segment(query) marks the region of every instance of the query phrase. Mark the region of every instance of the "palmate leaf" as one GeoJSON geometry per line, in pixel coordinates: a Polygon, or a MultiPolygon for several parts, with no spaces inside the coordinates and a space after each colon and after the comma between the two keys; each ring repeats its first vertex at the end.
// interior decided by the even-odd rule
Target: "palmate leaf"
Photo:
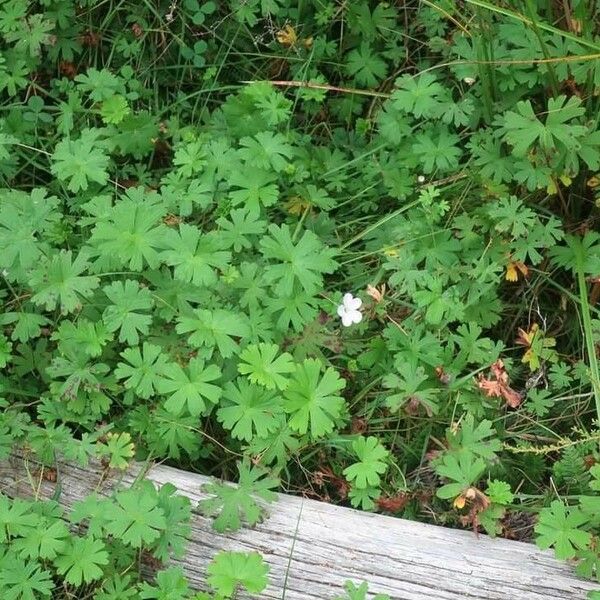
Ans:
{"type": "MultiPolygon", "coordinates": [[[[142,582],[139,597],[144,600],[148,599],[157,600],[188,600],[190,597],[190,589],[182,567],[171,567],[160,571],[156,575],[155,580],[153,585],[147,582],[142,582]]],[[[193,596],[194,600],[212,600],[212,597],[204,596],[200,593],[193,596]]],[[[117,600],[122,600],[119,596],[117,600]]]]}
{"type": "Polygon", "coordinates": [[[133,389],[137,395],[144,399],[151,398],[156,392],[156,387],[167,365],[167,357],[163,355],[159,346],[144,342],[141,352],[139,347],[125,349],[120,356],[128,362],[119,362],[115,371],[115,375],[117,379],[125,379],[124,385],[128,389],[133,389]]]}
{"type": "Polygon", "coordinates": [[[553,263],[576,274],[579,270],[586,274],[597,275],[600,271],[600,234],[592,231],[586,233],[583,238],[572,235],[566,235],[564,240],[567,246],[555,246],[551,248],[550,253],[553,263]]]}
{"type": "Polygon", "coordinates": [[[574,96],[567,99],[565,95],[549,99],[547,115],[544,123],[537,117],[529,100],[517,102],[516,111],[508,111],[504,116],[503,123],[504,139],[513,147],[514,153],[518,156],[525,156],[531,146],[536,143],[546,152],[553,150],[560,144],[569,151],[574,152],[580,148],[579,138],[584,136],[588,133],[587,127],[569,122],[584,114],[585,110],[580,99],[574,96]]]}
{"type": "Polygon", "coordinates": [[[491,461],[495,459],[498,453],[502,448],[502,442],[498,438],[490,420],[484,420],[477,424],[472,414],[467,414],[462,420],[461,425],[459,429],[449,428],[447,432],[447,440],[450,451],[457,455],[467,453],[491,461]]]}
{"type": "Polygon", "coordinates": [[[231,382],[226,385],[224,395],[228,402],[219,408],[217,412],[217,417],[224,427],[229,430],[234,438],[249,441],[256,437],[263,438],[279,426],[277,416],[283,413],[282,401],[280,396],[274,392],[266,390],[258,386],[249,384],[243,380],[238,380],[238,386],[231,382]]]}
{"type": "Polygon", "coordinates": [[[61,180],[68,181],[67,186],[70,191],[75,193],[81,190],[87,190],[91,180],[104,186],[108,179],[108,171],[109,157],[97,143],[98,132],[91,129],[83,129],[79,140],[66,139],[58,143],[52,156],[51,172],[61,180]]]}
{"type": "Polygon", "coordinates": [[[248,325],[242,316],[231,311],[219,309],[215,310],[195,309],[190,316],[179,316],[176,328],[177,333],[190,333],[188,340],[191,345],[199,347],[217,348],[224,358],[228,358],[237,352],[238,346],[233,338],[243,338],[250,334],[248,325]]]}
{"type": "Polygon", "coordinates": [[[51,323],[51,321],[45,317],[36,313],[28,312],[6,312],[0,315],[0,321],[3,325],[14,324],[14,328],[11,335],[11,340],[17,340],[21,342],[25,342],[29,340],[40,336],[42,327],[51,323]]]}
{"type": "Polygon", "coordinates": [[[159,488],[158,495],[158,507],[163,510],[166,524],[158,540],[152,543],[152,554],[161,561],[166,562],[171,557],[184,557],[186,549],[186,544],[191,532],[190,518],[191,514],[191,503],[188,497],[178,494],[177,489],[172,483],[166,483],[159,488]]]}
{"type": "Polygon", "coordinates": [[[116,493],[116,504],[109,515],[110,520],[105,526],[106,532],[118,538],[125,544],[137,548],[148,545],[159,538],[161,532],[166,526],[166,521],[163,510],[158,505],[158,495],[152,483],[145,480],[140,486],[116,493]]]}
{"type": "Polygon", "coordinates": [[[251,440],[246,449],[251,456],[257,456],[260,460],[261,464],[270,465],[274,463],[276,468],[283,468],[287,463],[295,454],[300,446],[300,441],[296,435],[288,425],[285,415],[282,414],[277,417],[276,427],[266,436],[261,438],[256,436],[251,440]]]}
{"type": "Polygon", "coordinates": [[[49,231],[62,218],[58,198],[54,196],[48,196],[45,189],[35,188],[29,194],[15,190],[1,190],[0,195],[0,266],[8,271],[8,277],[12,277],[14,269],[26,269],[36,264],[43,248],[37,237],[49,231]]]}
{"type": "MultiPolygon", "coordinates": [[[[335,600],[367,600],[368,585],[365,581],[358,587],[350,581],[346,581],[344,588],[346,595],[337,597],[335,600]]],[[[391,600],[389,596],[385,594],[376,594],[373,598],[373,600],[391,600]]]]}
{"type": "Polygon", "coordinates": [[[213,523],[213,528],[219,532],[239,529],[244,522],[251,526],[259,522],[265,513],[264,508],[257,502],[257,498],[265,502],[271,502],[276,499],[276,495],[272,490],[279,485],[278,479],[268,477],[265,469],[240,462],[238,463],[239,481],[237,485],[221,483],[213,483],[203,486],[203,490],[214,497],[200,501],[199,508],[204,515],[211,516],[218,515],[213,523]]]}
{"type": "Polygon", "coordinates": [[[592,539],[591,534],[583,529],[589,520],[588,516],[576,507],[567,507],[561,500],[554,500],[549,507],[542,509],[538,522],[534,528],[537,534],[536,543],[542,550],[553,546],[556,557],[563,560],[573,558],[576,554],[578,549],[585,549],[592,539]]]}
{"type": "Polygon", "coordinates": [[[288,379],[287,374],[294,372],[295,366],[291,355],[286,352],[275,358],[280,348],[275,344],[260,343],[247,346],[240,355],[240,361],[238,364],[238,371],[242,374],[247,375],[249,380],[253,383],[261,385],[269,389],[273,389],[277,388],[284,391],[288,384],[288,379]]]}
{"type": "Polygon", "coordinates": [[[33,513],[31,503],[19,499],[11,500],[6,496],[0,493],[0,543],[4,544],[15,536],[24,536],[28,534],[30,530],[38,526],[40,519],[38,515],[33,513]]]}
{"type": "Polygon", "coordinates": [[[438,114],[445,99],[445,88],[439,83],[434,75],[430,73],[423,73],[415,77],[408,75],[404,75],[396,81],[397,90],[393,92],[391,101],[393,106],[398,110],[411,114],[418,118],[423,117],[429,117],[438,114]]]}
{"type": "Polygon", "coordinates": [[[322,363],[316,359],[306,359],[297,368],[284,394],[286,401],[283,408],[291,415],[289,425],[291,429],[302,434],[309,432],[312,438],[317,438],[333,431],[335,422],[341,415],[345,402],[337,393],[345,387],[345,380],[341,378],[333,368],[329,367],[321,377],[322,363]]]}
{"type": "Polygon", "coordinates": [[[164,249],[166,228],[161,221],[165,213],[165,208],[160,200],[152,196],[146,194],[145,190],[128,190],[129,197],[118,202],[113,206],[105,219],[99,220],[93,230],[89,243],[96,250],[96,254],[109,263],[135,271],[141,271],[146,265],[153,269],[160,265],[160,250],[164,249]]]}
{"type": "Polygon", "coordinates": [[[83,583],[90,583],[101,578],[103,574],[102,566],[108,564],[109,558],[103,541],[89,536],[83,537],[77,537],[71,538],[69,545],[66,551],[57,557],[54,562],[59,574],[64,576],[66,582],[74,586],[79,586],[83,583]]]}
{"type": "Polygon", "coordinates": [[[57,555],[63,551],[67,544],[67,539],[69,536],[69,531],[63,520],[50,521],[47,517],[42,517],[40,524],[36,527],[30,529],[24,537],[15,540],[14,547],[22,558],[53,560],[57,555]]]}
{"type": "Polygon", "coordinates": [[[139,334],[147,334],[152,320],[152,315],[136,311],[147,311],[153,306],[152,293],[146,288],[141,288],[137,281],[126,280],[124,281],[115,281],[102,289],[111,303],[102,313],[102,319],[108,331],[113,332],[119,330],[119,341],[132,345],[139,344],[139,334]]]}
{"type": "Polygon", "coordinates": [[[234,206],[241,205],[247,209],[250,215],[258,217],[261,206],[268,207],[274,205],[277,201],[279,197],[279,190],[276,183],[277,179],[276,175],[272,171],[256,168],[249,170],[237,170],[231,173],[229,177],[229,182],[232,187],[238,189],[233,189],[229,192],[229,196],[234,206]]]}
{"type": "MultiPolygon", "coordinates": [[[[294,154],[294,149],[287,141],[286,137],[282,134],[265,131],[266,132],[260,132],[253,136],[244,137],[239,141],[242,147],[239,151],[241,158],[250,166],[268,170],[272,168],[277,172],[282,171],[288,164],[287,160],[293,158],[294,154]]],[[[248,176],[246,172],[244,176],[248,176]]]]}
{"type": "Polygon", "coordinates": [[[267,576],[269,569],[258,552],[249,553],[220,551],[214,558],[207,568],[208,576],[207,581],[221,597],[231,598],[241,587],[252,594],[260,594],[265,588],[268,581],[267,576]]]}
{"type": "Polygon", "coordinates": [[[436,472],[441,476],[451,481],[438,489],[436,494],[439,498],[446,499],[458,497],[461,493],[479,480],[485,471],[486,465],[484,461],[480,458],[476,458],[473,454],[465,452],[458,455],[458,457],[453,454],[445,454],[440,462],[435,467],[436,472]]]}
{"type": "Polygon", "coordinates": [[[217,403],[222,391],[220,387],[211,383],[221,377],[221,371],[217,365],[211,364],[206,366],[203,360],[199,358],[192,358],[186,368],[176,363],[170,363],[164,367],[163,371],[158,380],[156,386],[159,393],[170,395],[164,404],[165,409],[173,414],[178,415],[186,408],[190,415],[197,416],[206,411],[207,401],[213,404],[217,403]]]}
{"type": "Polygon", "coordinates": [[[35,561],[25,561],[17,559],[10,551],[0,561],[0,590],[3,600],[37,600],[41,597],[50,597],[55,589],[55,585],[50,572],[44,569],[35,561]]]}
{"type": "Polygon", "coordinates": [[[283,296],[293,293],[295,281],[309,294],[314,294],[322,288],[322,273],[332,273],[338,265],[333,258],[335,251],[325,247],[317,236],[309,230],[305,231],[299,241],[295,243],[286,224],[280,226],[273,224],[268,227],[270,236],[261,238],[261,251],[265,258],[277,260],[280,264],[270,265],[266,268],[266,279],[276,283],[275,292],[283,296]]]}
{"type": "Polygon", "coordinates": [[[231,210],[228,220],[223,217],[218,218],[216,222],[221,229],[218,234],[226,248],[232,247],[234,252],[239,252],[243,249],[248,249],[252,247],[252,241],[247,236],[255,236],[263,234],[266,228],[266,221],[258,219],[258,210],[254,211],[249,208],[231,210]]]}
{"type": "Polygon", "coordinates": [[[53,255],[51,259],[46,259],[38,268],[33,271],[28,283],[35,292],[31,299],[33,303],[44,306],[46,310],[53,310],[59,306],[63,314],[75,311],[81,306],[81,298],[91,296],[94,289],[99,286],[99,277],[82,275],[90,266],[86,252],[80,252],[73,262],[71,251],[62,250],[53,255]]]}
{"type": "Polygon", "coordinates": [[[166,231],[164,240],[165,246],[169,249],[162,253],[161,258],[169,265],[174,267],[174,277],[183,281],[199,285],[209,286],[215,284],[217,280],[215,269],[225,270],[232,258],[230,252],[223,250],[223,243],[216,233],[202,234],[197,227],[186,224],[180,224],[179,231],[171,230],[166,231]]]}
{"type": "Polygon", "coordinates": [[[359,47],[350,51],[347,56],[345,69],[348,74],[353,77],[359,85],[370,87],[374,87],[386,76],[387,68],[386,62],[381,58],[379,53],[374,52],[370,45],[367,41],[363,41],[359,47]]]}
{"type": "Polygon", "coordinates": [[[354,483],[357,488],[363,489],[380,485],[380,475],[386,472],[388,465],[383,461],[388,457],[389,453],[376,437],[372,436],[367,437],[361,436],[353,442],[352,447],[353,451],[360,461],[355,463],[344,469],[343,473],[347,480],[354,483]]]}

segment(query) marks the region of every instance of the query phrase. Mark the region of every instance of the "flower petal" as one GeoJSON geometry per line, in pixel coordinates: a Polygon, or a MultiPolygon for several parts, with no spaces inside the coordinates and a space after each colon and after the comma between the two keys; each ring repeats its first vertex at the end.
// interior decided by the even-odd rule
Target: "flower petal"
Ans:
{"type": "Polygon", "coordinates": [[[348,327],[352,325],[353,324],[352,313],[348,312],[346,312],[342,315],[341,316],[342,320],[342,324],[346,327],[348,327]]]}
{"type": "Polygon", "coordinates": [[[351,293],[345,293],[343,297],[343,304],[346,308],[347,309],[352,309],[352,308],[351,304],[353,300],[353,297],[351,293]]]}
{"type": "Polygon", "coordinates": [[[363,317],[362,313],[360,311],[356,310],[357,311],[352,311],[349,313],[351,317],[353,323],[357,324],[360,323],[363,317]]]}
{"type": "Polygon", "coordinates": [[[356,297],[357,298],[352,298],[351,302],[349,304],[349,308],[352,310],[357,310],[361,307],[362,303],[362,301],[360,298],[356,297]]]}
{"type": "Polygon", "coordinates": [[[347,312],[347,311],[346,307],[342,304],[337,307],[337,314],[341,317],[343,317],[347,312]]]}

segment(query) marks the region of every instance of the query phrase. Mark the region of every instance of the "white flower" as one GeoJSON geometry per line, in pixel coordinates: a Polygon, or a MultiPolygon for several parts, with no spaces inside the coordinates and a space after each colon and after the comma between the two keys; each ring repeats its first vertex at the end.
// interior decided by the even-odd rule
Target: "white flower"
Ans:
{"type": "Polygon", "coordinates": [[[342,304],[337,307],[337,314],[342,318],[342,324],[346,327],[359,323],[362,319],[362,314],[359,310],[362,304],[362,300],[359,298],[354,298],[351,293],[344,294],[342,304]]]}
{"type": "Polygon", "coordinates": [[[425,182],[425,176],[421,175],[420,174],[417,178],[417,182],[422,184],[423,183],[425,182]]]}
{"type": "Polygon", "coordinates": [[[463,82],[467,84],[468,85],[473,85],[476,81],[476,79],[472,77],[465,77],[464,79],[463,77],[463,82]]]}

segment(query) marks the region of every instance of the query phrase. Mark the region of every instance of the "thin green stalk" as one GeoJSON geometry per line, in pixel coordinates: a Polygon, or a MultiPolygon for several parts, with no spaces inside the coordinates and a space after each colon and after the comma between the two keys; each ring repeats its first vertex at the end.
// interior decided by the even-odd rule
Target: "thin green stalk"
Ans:
{"type": "Polygon", "coordinates": [[[579,299],[581,307],[581,314],[587,354],[589,363],[590,375],[595,402],[598,423],[600,424],[600,379],[597,359],[592,327],[590,308],[588,300],[588,291],[583,268],[579,260],[576,268],[579,293],[579,299]]]}
{"type": "MultiPolygon", "coordinates": [[[[527,6],[531,21],[531,27],[538,40],[545,59],[550,59],[551,57],[544,40],[541,34],[537,19],[536,18],[535,9],[531,0],[527,0],[527,6]]],[[[547,63],[548,74],[550,81],[550,85],[552,89],[553,95],[556,98],[559,94],[559,86],[557,77],[552,63],[547,63]]]]}
{"type": "MultiPolygon", "coordinates": [[[[505,8],[487,2],[483,0],[464,0],[468,4],[485,8],[496,13],[522,22],[528,25],[533,25],[531,19],[521,14],[505,8]]],[[[558,35],[564,38],[575,42],[585,47],[591,48],[600,52],[600,44],[577,36],[560,29],[544,23],[538,23],[539,29],[558,35]]]]}

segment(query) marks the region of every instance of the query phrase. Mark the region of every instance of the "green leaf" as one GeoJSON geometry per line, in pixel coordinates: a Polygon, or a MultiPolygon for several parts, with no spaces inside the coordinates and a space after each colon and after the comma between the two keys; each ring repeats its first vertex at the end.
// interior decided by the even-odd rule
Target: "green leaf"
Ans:
{"type": "Polygon", "coordinates": [[[156,394],[157,385],[165,371],[167,363],[167,357],[163,355],[160,347],[144,341],[141,353],[139,347],[129,348],[121,353],[121,357],[127,361],[127,363],[119,362],[115,371],[115,375],[117,379],[125,379],[125,388],[134,390],[136,394],[142,398],[147,399],[156,394]]]}
{"type": "Polygon", "coordinates": [[[485,462],[480,458],[475,458],[472,454],[466,453],[461,453],[458,457],[452,454],[445,454],[442,459],[435,467],[436,472],[441,476],[452,481],[438,489],[436,495],[440,498],[444,499],[455,498],[478,481],[483,474],[486,468],[485,462]]]}
{"type": "Polygon", "coordinates": [[[134,456],[135,448],[131,438],[131,434],[124,432],[117,433],[113,432],[109,432],[105,438],[105,443],[100,445],[100,453],[108,457],[108,463],[109,467],[125,470],[128,466],[130,461],[134,456]]]}
{"type": "Polygon", "coordinates": [[[341,378],[333,368],[328,367],[322,377],[320,376],[322,365],[318,359],[306,359],[297,368],[287,388],[284,393],[286,401],[284,407],[285,411],[291,414],[289,422],[290,428],[302,434],[309,432],[313,438],[317,438],[333,431],[335,421],[340,417],[346,401],[336,393],[345,387],[345,380],[341,378]]]}
{"type": "Polygon", "coordinates": [[[245,338],[250,332],[247,323],[243,320],[242,316],[231,311],[219,309],[213,310],[197,309],[192,312],[193,316],[179,316],[176,328],[178,334],[190,333],[188,340],[191,345],[197,347],[205,346],[211,349],[217,348],[224,358],[229,358],[238,352],[238,345],[233,338],[245,338]]]}
{"type": "Polygon", "coordinates": [[[587,134],[587,127],[568,123],[573,119],[584,114],[585,110],[581,105],[581,99],[575,96],[568,98],[564,96],[558,97],[549,99],[546,121],[542,123],[535,114],[530,101],[521,101],[516,104],[517,111],[508,111],[504,116],[504,139],[513,146],[514,153],[518,156],[525,156],[530,147],[537,142],[546,153],[556,149],[559,144],[565,149],[572,152],[578,150],[580,145],[577,139],[587,134]]]}
{"type": "Polygon", "coordinates": [[[567,507],[562,501],[556,500],[551,503],[550,507],[543,508],[540,513],[539,520],[535,527],[535,531],[538,535],[536,539],[536,544],[543,549],[554,547],[556,558],[564,560],[572,558],[576,555],[578,549],[585,549],[591,541],[591,534],[582,528],[589,522],[589,517],[576,507],[567,507]]]}
{"type": "Polygon", "coordinates": [[[221,551],[214,558],[207,568],[208,575],[207,582],[215,589],[217,593],[226,598],[231,598],[239,589],[244,589],[251,594],[259,594],[267,587],[269,567],[264,563],[262,556],[256,552],[245,553],[221,551]]]}
{"type": "Polygon", "coordinates": [[[394,390],[395,393],[388,395],[385,400],[386,406],[393,411],[397,411],[408,403],[411,403],[411,410],[413,405],[417,403],[425,408],[426,413],[430,416],[438,413],[439,409],[437,398],[439,391],[431,382],[427,383],[429,379],[422,366],[415,368],[409,363],[402,360],[397,360],[395,366],[399,374],[394,373],[390,373],[384,376],[383,381],[384,387],[394,390]]]}
{"type": "Polygon", "coordinates": [[[397,110],[411,114],[417,118],[424,117],[430,117],[438,114],[445,100],[445,90],[432,73],[423,73],[416,76],[404,75],[396,81],[397,90],[393,92],[391,100],[392,104],[397,110]]]}
{"type": "MultiPolygon", "coordinates": [[[[347,593],[343,596],[339,596],[334,600],[367,600],[368,584],[364,581],[358,588],[352,581],[347,581],[344,585],[344,589],[347,593]]],[[[391,600],[389,596],[385,594],[377,594],[371,598],[373,600],[391,600]]]]}
{"type": "Polygon", "coordinates": [[[71,192],[76,193],[81,190],[87,190],[91,180],[103,186],[108,180],[108,172],[109,158],[97,143],[98,132],[90,129],[83,129],[79,140],[66,139],[58,143],[52,156],[51,172],[63,181],[67,181],[67,187],[71,192]]]}
{"type": "Polygon", "coordinates": [[[86,74],[78,74],[75,78],[79,89],[89,94],[91,100],[95,102],[99,102],[113,97],[115,93],[120,91],[122,85],[118,78],[107,69],[98,70],[94,68],[88,68],[86,74]]]}
{"type": "Polygon", "coordinates": [[[230,530],[238,530],[241,526],[243,521],[251,527],[260,521],[264,514],[265,510],[257,500],[259,498],[265,502],[271,502],[276,499],[276,495],[272,490],[279,485],[279,480],[267,477],[267,471],[257,466],[250,467],[247,463],[238,463],[239,481],[237,485],[225,483],[213,483],[203,486],[203,490],[214,497],[200,501],[199,508],[204,515],[211,516],[218,515],[213,523],[214,529],[220,533],[230,530]]]}
{"type": "Polygon", "coordinates": [[[502,448],[502,443],[496,436],[496,431],[493,429],[492,422],[488,420],[484,420],[476,425],[473,415],[469,413],[463,418],[459,429],[449,428],[447,432],[447,440],[450,451],[456,454],[462,454],[466,453],[474,455],[490,461],[495,459],[498,453],[502,448]]]}
{"type": "Polygon", "coordinates": [[[550,254],[554,263],[558,266],[575,274],[579,271],[589,274],[594,275],[600,272],[600,235],[596,232],[591,231],[584,234],[583,238],[572,235],[566,235],[564,239],[566,246],[555,246],[550,249],[550,254]]]}
{"type": "Polygon", "coordinates": [[[54,561],[56,567],[59,574],[64,576],[66,582],[75,586],[79,586],[83,583],[90,583],[99,579],[103,576],[103,571],[101,567],[108,564],[109,558],[103,542],[90,536],[78,538],[72,538],[65,553],[58,556],[54,561]]]}
{"type": "Polygon", "coordinates": [[[0,560],[0,588],[3,600],[38,600],[41,596],[50,597],[55,589],[55,585],[50,572],[41,568],[37,562],[33,561],[24,561],[16,559],[10,552],[0,560]]]}
{"type": "Polygon", "coordinates": [[[168,569],[159,571],[156,576],[155,586],[145,582],[141,583],[140,598],[144,599],[161,600],[188,600],[190,592],[189,586],[182,567],[169,567],[168,569]]]}
{"type": "Polygon", "coordinates": [[[165,366],[156,384],[157,391],[162,394],[170,394],[163,407],[171,413],[178,415],[186,408],[190,415],[197,416],[203,413],[207,408],[206,401],[216,405],[221,395],[221,387],[210,383],[221,378],[221,370],[214,364],[205,365],[204,361],[199,358],[192,358],[186,368],[176,363],[170,363],[165,366]]]}
{"type": "Polygon", "coordinates": [[[251,382],[261,385],[269,389],[273,389],[277,388],[284,391],[288,384],[288,378],[286,374],[293,373],[295,369],[292,357],[289,353],[283,353],[279,357],[275,358],[280,348],[274,344],[261,343],[257,345],[253,344],[248,346],[241,352],[238,367],[239,373],[246,375],[251,382]]]}
{"type": "Polygon", "coordinates": [[[380,483],[380,475],[384,473],[389,466],[383,461],[388,457],[389,453],[376,437],[372,436],[367,437],[361,436],[352,443],[352,449],[360,461],[355,463],[344,469],[343,473],[347,480],[354,483],[355,486],[361,489],[378,486],[380,483]]]}
{"type": "Polygon", "coordinates": [[[512,493],[510,484],[500,480],[494,480],[489,482],[485,493],[490,498],[491,502],[496,504],[507,505],[512,503],[514,499],[514,494],[512,493]]]}
{"type": "Polygon", "coordinates": [[[258,211],[258,203],[254,212],[249,206],[248,209],[236,209],[231,211],[229,215],[230,220],[221,217],[216,220],[221,230],[218,235],[225,247],[232,247],[235,252],[240,252],[244,249],[248,249],[252,247],[252,239],[248,237],[262,235],[266,228],[266,221],[259,220],[258,211]]]}
{"type": "Polygon", "coordinates": [[[217,280],[215,269],[226,270],[232,255],[222,249],[222,243],[217,234],[211,233],[202,235],[200,230],[193,225],[181,224],[178,231],[168,230],[165,236],[165,246],[170,249],[162,253],[162,259],[169,265],[174,267],[174,278],[201,286],[213,286],[217,280]]]}
{"type": "Polygon", "coordinates": [[[126,545],[136,548],[147,546],[159,538],[161,531],[167,526],[163,510],[157,506],[158,502],[157,494],[153,484],[146,480],[142,485],[128,490],[118,492],[115,497],[116,505],[110,515],[110,519],[105,528],[108,533],[118,538],[126,545]]]}
{"type": "Polygon", "coordinates": [[[62,250],[43,262],[41,266],[33,271],[29,280],[29,284],[35,292],[31,299],[33,303],[44,306],[47,311],[53,310],[59,306],[63,314],[76,311],[81,307],[81,298],[90,297],[99,284],[99,279],[94,276],[86,276],[82,275],[90,266],[86,252],[80,252],[72,262],[72,251],[62,250]]]}
{"type": "Polygon", "coordinates": [[[19,539],[14,542],[14,548],[19,553],[22,558],[52,560],[65,549],[70,532],[62,520],[52,521],[43,517],[38,526],[28,530],[23,538],[19,539]]]}
{"type": "Polygon", "coordinates": [[[113,332],[119,330],[119,341],[136,346],[139,342],[139,334],[148,334],[150,325],[152,321],[152,316],[139,311],[147,311],[153,306],[152,293],[146,288],[140,287],[139,283],[128,279],[124,281],[115,281],[102,289],[111,303],[102,313],[102,319],[108,331],[113,332]]]}
{"type": "Polygon", "coordinates": [[[387,64],[376,51],[375,53],[367,41],[363,41],[359,47],[352,50],[347,54],[345,69],[348,74],[355,79],[358,84],[367,87],[375,87],[381,80],[385,78],[387,71],[387,64]]]}
{"type": "Polygon", "coordinates": [[[40,336],[42,327],[50,324],[52,322],[45,317],[36,313],[26,312],[4,312],[0,317],[0,322],[4,325],[15,323],[11,336],[11,340],[17,340],[21,342],[26,342],[29,340],[40,336]]]}
{"type": "Polygon", "coordinates": [[[118,124],[131,112],[126,98],[121,95],[117,94],[106,99],[102,104],[100,111],[101,117],[105,124],[118,124]]]}
{"type": "Polygon", "coordinates": [[[228,402],[223,404],[217,411],[217,417],[224,427],[229,430],[234,438],[249,441],[256,437],[263,438],[278,428],[278,415],[283,414],[282,400],[278,394],[250,384],[243,380],[238,380],[238,386],[230,381],[225,387],[224,396],[228,402]]]}
{"type": "Polygon", "coordinates": [[[279,226],[272,224],[269,228],[270,237],[263,237],[260,242],[262,255],[266,258],[277,260],[279,264],[267,266],[266,276],[269,281],[278,282],[275,288],[276,294],[284,296],[293,293],[295,281],[309,294],[314,294],[320,291],[323,284],[322,273],[332,273],[338,265],[333,259],[335,252],[331,249],[325,248],[318,237],[310,231],[305,231],[296,245],[286,224],[279,226]]]}
{"type": "Polygon", "coordinates": [[[37,264],[44,248],[42,240],[44,235],[50,232],[62,218],[58,197],[52,196],[47,196],[47,190],[35,188],[29,194],[15,190],[0,190],[0,264],[6,272],[4,276],[12,279],[22,269],[29,269],[37,264]]]}
{"type": "Polygon", "coordinates": [[[287,141],[286,137],[279,133],[275,133],[264,131],[257,134],[251,137],[244,137],[239,141],[242,147],[239,151],[241,158],[245,161],[247,165],[261,169],[273,169],[277,172],[281,171],[286,167],[288,163],[286,159],[291,159],[294,155],[294,149],[287,141]]]}
{"type": "Polygon", "coordinates": [[[145,265],[153,269],[158,267],[160,263],[160,250],[164,249],[166,228],[161,221],[165,213],[165,209],[161,201],[151,196],[145,199],[146,191],[142,189],[128,191],[129,197],[118,202],[110,210],[104,219],[98,221],[92,232],[89,243],[108,265],[112,264],[135,271],[141,271],[145,265]]]}
{"type": "Polygon", "coordinates": [[[91,357],[99,357],[102,353],[103,349],[112,337],[106,330],[102,322],[91,322],[84,318],[80,318],[74,323],[67,320],[63,320],[57,330],[52,334],[51,339],[59,342],[59,348],[61,353],[65,354],[81,352],[91,357]]]}
{"type": "Polygon", "coordinates": [[[5,543],[14,537],[22,537],[27,535],[31,530],[39,525],[39,516],[31,512],[31,503],[18,499],[11,500],[0,493],[0,543],[5,543]]]}

